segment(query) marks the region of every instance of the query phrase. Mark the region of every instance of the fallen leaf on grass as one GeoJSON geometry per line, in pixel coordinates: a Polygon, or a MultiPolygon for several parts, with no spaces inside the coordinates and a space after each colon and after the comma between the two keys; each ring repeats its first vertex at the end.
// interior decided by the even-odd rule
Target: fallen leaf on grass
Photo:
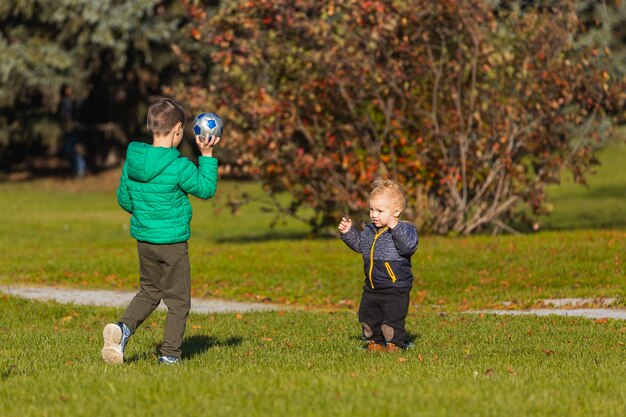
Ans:
{"type": "Polygon", "coordinates": [[[514,375],[517,373],[512,369],[514,368],[511,367],[507,368],[507,370],[510,374],[514,375]]]}
{"type": "Polygon", "coordinates": [[[268,342],[272,341],[274,339],[267,337],[263,337],[262,340],[268,342]]]}
{"type": "Polygon", "coordinates": [[[401,358],[398,358],[398,362],[404,362],[408,361],[408,359],[403,357],[399,357],[401,358]]]}
{"type": "Polygon", "coordinates": [[[548,356],[552,355],[553,353],[554,355],[554,351],[550,349],[544,349],[543,352],[548,356]]]}
{"type": "Polygon", "coordinates": [[[425,299],[427,295],[427,291],[425,290],[421,291],[417,291],[416,298],[417,299],[415,299],[417,303],[421,303],[425,299]]]}
{"type": "Polygon", "coordinates": [[[490,368],[489,368],[485,371],[485,375],[489,377],[493,376],[495,373],[494,369],[490,368]]]}
{"type": "Polygon", "coordinates": [[[192,325],[192,329],[195,330],[200,329],[203,327],[200,325],[192,325]]]}
{"type": "Polygon", "coordinates": [[[602,324],[606,323],[610,320],[607,318],[600,318],[596,320],[597,323],[602,324]]]}
{"type": "Polygon", "coordinates": [[[240,313],[236,313],[238,314],[235,314],[235,318],[238,319],[242,319],[243,317],[244,316],[240,313]]]}
{"type": "Polygon", "coordinates": [[[423,358],[421,354],[422,353],[418,354],[418,361],[423,362],[423,358]]]}

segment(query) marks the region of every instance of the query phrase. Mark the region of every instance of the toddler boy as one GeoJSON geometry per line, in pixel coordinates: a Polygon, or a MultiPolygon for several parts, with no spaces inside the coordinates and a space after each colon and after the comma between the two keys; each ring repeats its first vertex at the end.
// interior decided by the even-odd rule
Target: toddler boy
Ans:
{"type": "Polygon", "coordinates": [[[378,178],[374,183],[368,199],[370,208],[369,213],[372,223],[366,224],[363,231],[357,231],[352,226],[352,220],[343,217],[338,227],[342,239],[349,247],[363,256],[365,280],[358,315],[362,328],[362,334],[367,343],[367,349],[371,351],[384,351],[391,352],[408,347],[405,325],[409,304],[409,295],[413,280],[411,268],[411,257],[418,247],[418,236],[416,227],[409,223],[397,219],[405,207],[406,201],[403,189],[397,182],[378,178]]]}

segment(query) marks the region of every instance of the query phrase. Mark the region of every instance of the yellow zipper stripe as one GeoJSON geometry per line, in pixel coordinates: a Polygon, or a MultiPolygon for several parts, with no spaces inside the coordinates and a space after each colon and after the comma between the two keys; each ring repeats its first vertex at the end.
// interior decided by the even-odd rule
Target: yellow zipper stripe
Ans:
{"type": "Polygon", "coordinates": [[[388,227],[385,227],[379,232],[375,235],[370,251],[370,261],[369,274],[369,278],[372,290],[374,288],[372,276],[372,274],[374,259],[373,261],[374,248],[376,241],[381,234],[386,231],[388,227]]]}
{"type": "Polygon", "coordinates": [[[389,275],[391,278],[393,283],[397,282],[396,281],[396,277],[389,263],[387,262],[385,262],[385,266],[389,275]]]}

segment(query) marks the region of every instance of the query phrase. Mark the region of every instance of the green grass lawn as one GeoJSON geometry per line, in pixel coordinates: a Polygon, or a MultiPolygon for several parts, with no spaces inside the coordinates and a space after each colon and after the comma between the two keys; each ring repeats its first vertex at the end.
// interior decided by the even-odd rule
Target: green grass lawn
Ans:
{"type": "MultiPolygon", "coordinates": [[[[564,180],[561,185],[548,187],[548,197],[554,205],[555,214],[542,218],[543,227],[552,230],[592,229],[626,229],[626,145],[615,144],[603,150],[599,154],[601,165],[594,168],[594,175],[588,176],[588,186],[573,183],[570,175],[564,175],[564,180]]],[[[622,135],[626,138],[626,129],[623,129],[622,135]]]]}
{"type": "MultiPolygon", "coordinates": [[[[622,229],[584,229],[568,231],[547,231],[519,236],[483,236],[448,238],[423,235],[412,265],[416,279],[413,300],[415,308],[453,310],[475,308],[496,307],[506,301],[527,307],[544,298],[601,296],[625,298],[623,255],[626,244],[626,231],[622,229]]],[[[236,218],[222,208],[227,194],[251,185],[224,181],[220,186],[220,197],[209,201],[193,199],[194,215],[190,245],[194,296],[255,301],[263,300],[312,307],[349,307],[358,304],[362,279],[362,262],[360,256],[349,249],[337,238],[323,239],[305,239],[307,227],[292,220],[271,230],[267,227],[273,215],[260,210],[258,205],[246,206],[236,218]]],[[[26,283],[64,285],[81,287],[134,289],[137,285],[137,265],[136,244],[128,232],[128,215],[118,207],[113,192],[67,192],[43,182],[31,184],[1,184],[0,193],[5,219],[0,225],[0,283],[26,283]]]]}
{"type": "Polygon", "coordinates": [[[1,353],[0,358],[1,385],[0,414],[8,416],[106,416],[110,415],[149,416],[268,416],[356,416],[361,415],[408,416],[623,416],[626,411],[626,387],[623,383],[626,325],[620,321],[595,321],[578,318],[550,317],[511,317],[452,314],[412,313],[407,324],[416,348],[397,354],[362,352],[354,312],[276,312],[190,316],[183,348],[185,361],[178,367],[157,366],[155,353],[164,326],[164,313],[157,313],[138,330],[127,346],[127,363],[123,366],[107,366],[100,360],[100,333],[104,324],[120,312],[114,309],[69,306],[4,298],[0,320],[1,353]]]}
{"type": "MultiPolygon", "coordinates": [[[[555,204],[555,215],[542,220],[542,232],[518,236],[482,236],[447,238],[423,235],[412,265],[416,278],[407,330],[412,334],[416,348],[401,354],[368,354],[360,350],[359,329],[355,312],[361,291],[362,259],[337,239],[306,239],[307,227],[290,219],[269,230],[272,214],[260,210],[261,203],[245,206],[235,218],[224,209],[229,194],[258,191],[253,184],[221,181],[216,199],[205,202],[193,199],[194,215],[190,245],[194,296],[250,301],[269,301],[299,307],[285,312],[190,316],[184,347],[184,363],[179,368],[156,367],[155,350],[163,331],[164,313],[157,312],[139,329],[128,348],[126,366],[105,366],[100,359],[102,326],[119,317],[120,309],[69,306],[0,297],[0,415],[49,416],[80,415],[315,415],[500,416],[555,416],[626,416],[626,387],[622,383],[626,322],[570,318],[478,316],[460,311],[489,308],[529,308],[541,299],[560,297],[617,297],[621,306],[626,298],[623,261],[626,238],[624,197],[626,148],[615,146],[601,154],[603,164],[587,189],[569,182],[548,192],[555,204]]],[[[27,284],[134,290],[137,286],[136,246],[128,233],[128,215],[116,205],[113,182],[102,192],[87,178],[84,183],[40,181],[0,185],[0,203],[5,218],[0,223],[0,284],[27,284]]]]}

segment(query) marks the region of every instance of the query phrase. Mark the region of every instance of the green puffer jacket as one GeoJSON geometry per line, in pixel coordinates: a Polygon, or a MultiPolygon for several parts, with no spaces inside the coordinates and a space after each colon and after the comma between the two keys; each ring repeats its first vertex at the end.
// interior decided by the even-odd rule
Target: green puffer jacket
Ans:
{"type": "Polygon", "coordinates": [[[190,223],[192,216],[192,208],[187,193],[202,199],[212,198],[216,190],[218,177],[217,168],[217,158],[199,156],[199,167],[187,158],[180,156],[180,152],[175,148],[154,147],[148,144],[133,141],[128,147],[126,158],[117,192],[117,200],[121,207],[131,214],[130,235],[137,240],[155,244],[168,244],[184,242],[190,238],[190,223]]]}

